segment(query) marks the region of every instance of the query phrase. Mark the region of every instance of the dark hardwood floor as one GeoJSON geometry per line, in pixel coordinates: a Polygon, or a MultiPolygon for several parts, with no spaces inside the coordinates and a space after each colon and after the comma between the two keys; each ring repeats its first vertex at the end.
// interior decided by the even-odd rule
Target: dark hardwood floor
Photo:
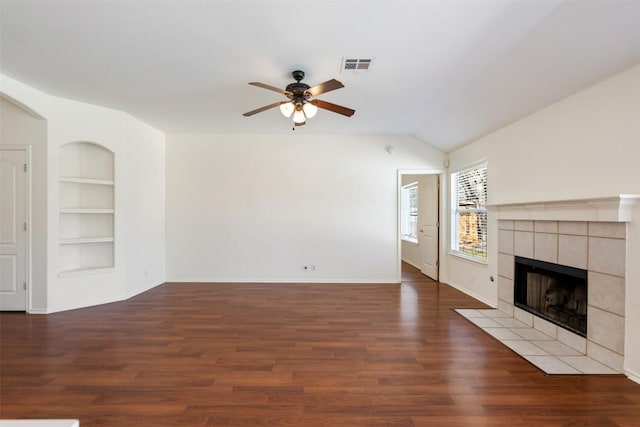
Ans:
{"type": "Polygon", "coordinates": [[[622,376],[547,376],[455,312],[451,308],[484,306],[459,291],[430,280],[405,264],[402,285],[354,284],[165,284],[127,301],[50,315],[0,314],[1,352],[0,418],[79,418],[82,426],[563,426],[640,426],[640,386],[622,376]]]}

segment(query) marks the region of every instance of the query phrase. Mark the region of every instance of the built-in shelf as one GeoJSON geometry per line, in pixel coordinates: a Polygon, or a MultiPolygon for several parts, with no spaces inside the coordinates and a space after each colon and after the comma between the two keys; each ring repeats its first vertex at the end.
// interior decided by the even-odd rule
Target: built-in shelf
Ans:
{"type": "Polygon", "coordinates": [[[60,223],[59,254],[59,277],[108,272],[113,270],[115,245],[114,230],[114,153],[98,144],[87,142],[73,142],[62,146],[60,153],[59,204],[60,223]]]}
{"type": "Polygon", "coordinates": [[[114,242],[114,237],[95,237],[93,238],[80,238],[66,239],[62,239],[58,242],[62,245],[79,244],[105,243],[114,242]]]}
{"type": "Polygon", "coordinates": [[[82,184],[105,185],[110,186],[114,185],[114,180],[107,180],[87,178],[73,177],[61,177],[60,180],[61,182],[76,183],[82,184]]]}
{"type": "Polygon", "coordinates": [[[113,214],[115,209],[94,208],[64,208],[60,209],[60,214],[113,214]]]}
{"type": "Polygon", "coordinates": [[[61,277],[78,276],[83,275],[105,273],[114,271],[113,267],[88,266],[85,267],[76,269],[72,269],[59,272],[58,276],[61,277]]]}

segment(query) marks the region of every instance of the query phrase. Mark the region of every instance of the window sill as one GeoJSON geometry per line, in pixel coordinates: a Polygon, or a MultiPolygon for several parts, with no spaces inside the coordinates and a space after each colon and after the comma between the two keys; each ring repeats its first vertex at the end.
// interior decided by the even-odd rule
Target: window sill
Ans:
{"type": "Polygon", "coordinates": [[[484,259],[479,258],[468,255],[460,252],[454,251],[450,251],[449,254],[450,255],[460,259],[478,264],[483,265],[488,265],[488,262],[486,258],[484,259]]]}
{"type": "Polygon", "coordinates": [[[400,239],[404,242],[412,244],[416,246],[418,246],[418,241],[419,240],[408,237],[403,237],[400,239]]]}

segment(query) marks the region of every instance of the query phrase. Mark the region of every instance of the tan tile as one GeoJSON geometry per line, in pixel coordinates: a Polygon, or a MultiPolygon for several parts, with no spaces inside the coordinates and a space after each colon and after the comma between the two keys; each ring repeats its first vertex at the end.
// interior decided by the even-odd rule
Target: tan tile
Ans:
{"type": "Polygon", "coordinates": [[[501,327],[487,327],[482,329],[500,341],[505,340],[521,340],[522,338],[509,330],[509,329],[501,327]]]}
{"type": "Polygon", "coordinates": [[[588,272],[588,300],[589,304],[595,307],[623,316],[625,315],[625,279],[620,277],[602,274],[595,272],[588,272]]]}
{"type": "Polygon", "coordinates": [[[587,342],[587,356],[619,372],[623,372],[624,358],[623,356],[601,346],[589,340],[587,342]]]}
{"type": "Polygon", "coordinates": [[[558,263],[558,234],[534,233],[534,259],[555,263],[558,263]]]}
{"type": "Polygon", "coordinates": [[[512,317],[510,318],[499,318],[495,319],[497,323],[504,327],[511,328],[526,328],[529,326],[524,323],[512,317]]]}
{"type": "Polygon", "coordinates": [[[608,222],[589,222],[589,236],[611,238],[625,239],[626,235],[626,223],[608,222]]]}
{"type": "Polygon", "coordinates": [[[558,327],[554,324],[534,315],[534,328],[551,337],[557,340],[557,331],[558,327]]]}
{"type": "Polygon", "coordinates": [[[481,318],[486,317],[482,313],[475,309],[456,309],[455,311],[467,318],[477,318],[475,317],[481,318]]]}
{"type": "Polygon", "coordinates": [[[505,345],[510,348],[518,354],[522,356],[531,355],[549,355],[544,350],[537,346],[527,341],[515,340],[502,340],[501,342],[505,345]]]}
{"type": "Polygon", "coordinates": [[[588,261],[588,240],[586,236],[563,235],[558,235],[558,264],[584,269],[587,269],[588,261]]]}
{"type": "Polygon", "coordinates": [[[583,373],[588,374],[615,374],[618,373],[614,370],[597,361],[586,356],[558,356],[559,359],[583,373]]]}
{"type": "Polygon", "coordinates": [[[542,221],[536,220],[534,223],[534,231],[536,232],[547,233],[552,233],[557,234],[558,232],[558,221],[542,221]]]}
{"type": "Polygon", "coordinates": [[[504,278],[506,277],[498,276],[498,298],[508,302],[513,302],[514,290],[514,283],[512,279],[504,278]]]}
{"type": "Polygon", "coordinates": [[[510,330],[524,339],[531,341],[552,340],[555,339],[541,332],[536,329],[530,328],[511,328],[510,330]]]}
{"type": "Polygon", "coordinates": [[[514,235],[514,253],[515,255],[529,258],[533,258],[534,250],[533,241],[533,233],[531,232],[516,231],[514,235]]]}
{"type": "Polygon", "coordinates": [[[500,254],[499,252],[498,257],[498,275],[506,278],[513,279],[514,273],[514,255],[500,254]]]}
{"type": "Polygon", "coordinates": [[[576,350],[582,354],[586,354],[586,344],[587,340],[583,337],[562,328],[558,328],[558,341],[576,350]]]}
{"type": "Polygon", "coordinates": [[[542,341],[532,341],[532,343],[541,348],[549,354],[557,356],[575,356],[584,354],[558,341],[554,340],[544,340],[542,341]]]}
{"type": "Polygon", "coordinates": [[[588,315],[587,334],[588,340],[600,345],[619,354],[624,354],[624,317],[620,316],[589,306],[588,309],[588,315]]]}
{"type": "Polygon", "coordinates": [[[501,230],[513,230],[514,228],[514,221],[512,220],[499,220],[498,223],[498,228],[501,230]]]}
{"type": "Polygon", "coordinates": [[[499,299],[498,302],[498,310],[502,311],[502,312],[511,316],[513,315],[513,311],[514,307],[513,304],[510,303],[506,301],[499,299]]]}
{"type": "Polygon", "coordinates": [[[483,328],[499,328],[503,325],[498,324],[495,320],[482,316],[484,317],[469,317],[468,320],[480,327],[483,328]]]}
{"type": "Polygon", "coordinates": [[[588,223],[584,221],[560,221],[558,231],[561,234],[587,236],[588,232],[588,223]]]}
{"type": "Polygon", "coordinates": [[[513,317],[497,309],[477,309],[477,311],[481,313],[485,316],[494,319],[496,318],[513,317]]]}
{"type": "Polygon", "coordinates": [[[625,273],[625,269],[626,247],[625,240],[594,237],[589,237],[588,258],[588,270],[617,276],[624,277],[625,273]]]}
{"type": "Polygon", "coordinates": [[[533,315],[530,313],[517,307],[514,307],[514,318],[525,324],[530,327],[533,327],[533,315]]]}
{"type": "Polygon", "coordinates": [[[514,252],[514,232],[507,230],[499,230],[498,252],[512,255],[514,252]]]}
{"type": "Polygon", "coordinates": [[[532,232],[533,230],[533,221],[527,220],[517,220],[515,221],[514,222],[514,230],[521,231],[527,231],[532,232]]]}
{"type": "Polygon", "coordinates": [[[580,374],[580,371],[568,365],[557,358],[553,356],[541,356],[525,355],[523,357],[543,371],[548,374],[580,374]]]}

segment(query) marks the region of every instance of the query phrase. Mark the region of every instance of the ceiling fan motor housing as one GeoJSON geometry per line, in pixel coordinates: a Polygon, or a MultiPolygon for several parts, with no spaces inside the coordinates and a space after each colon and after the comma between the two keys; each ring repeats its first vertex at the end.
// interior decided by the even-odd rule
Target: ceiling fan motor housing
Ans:
{"type": "Polygon", "coordinates": [[[296,70],[292,72],[293,79],[299,82],[305,77],[305,73],[303,71],[299,70],[296,70]]]}
{"type": "Polygon", "coordinates": [[[299,82],[304,78],[305,74],[302,70],[297,70],[292,72],[292,76],[296,81],[295,83],[291,83],[286,86],[286,91],[292,93],[292,95],[288,95],[289,98],[297,102],[299,102],[310,97],[310,95],[304,93],[311,87],[309,85],[299,82]]]}

